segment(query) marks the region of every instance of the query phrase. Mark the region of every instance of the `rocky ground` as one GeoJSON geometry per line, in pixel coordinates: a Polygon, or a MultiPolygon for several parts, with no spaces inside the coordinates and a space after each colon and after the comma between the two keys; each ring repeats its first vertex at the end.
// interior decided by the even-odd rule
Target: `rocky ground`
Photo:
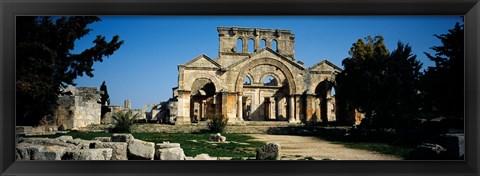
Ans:
{"type": "Polygon", "coordinates": [[[266,142],[271,142],[278,143],[281,147],[281,160],[291,160],[304,159],[307,157],[311,157],[317,160],[401,160],[404,159],[394,156],[382,154],[376,152],[354,149],[347,148],[342,145],[336,144],[314,137],[302,136],[280,135],[254,134],[249,135],[257,139],[256,140],[266,142]]]}

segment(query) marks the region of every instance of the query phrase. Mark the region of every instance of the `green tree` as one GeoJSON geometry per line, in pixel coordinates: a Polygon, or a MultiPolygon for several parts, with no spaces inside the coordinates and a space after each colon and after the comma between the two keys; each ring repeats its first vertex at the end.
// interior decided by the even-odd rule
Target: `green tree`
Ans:
{"type": "Polygon", "coordinates": [[[104,93],[101,94],[100,104],[104,106],[110,105],[110,101],[108,92],[107,87],[105,83],[105,81],[103,81],[100,87],[100,91],[104,93]]]}
{"type": "Polygon", "coordinates": [[[441,46],[435,46],[430,48],[436,52],[434,56],[425,52],[426,56],[431,60],[435,62],[435,66],[429,68],[425,71],[425,75],[422,80],[424,91],[423,91],[425,98],[425,111],[432,112],[436,115],[459,118],[463,118],[464,112],[464,108],[464,25],[457,22],[453,29],[448,30],[448,33],[439,35],[435,34],[434,36],[440,40],[442,44],[441,46]]]}
{"type": "Polygon", "coordinates": [[[340,102],[345,102],[348,109],[356,109],[365,114],[367,119],[368,124],[362,125],[372,125],[378,127],[398,127],[400,121],[410,113],[415,112],[418,108],[415,99],[418,89],[418,84],[420,73],[421,64],[411,52],[411,47],[400,42],[397,45],[397,49],[390,53],[385,45],[381,36],[371,37],[365,37],[366,43],[361,39],[354,43],[349,51],[350,57],[343,60],[342,63],[344,70],[336,77],[337,88],[336,95],[340,102]]]}
{"type": "Polygon", "coordinates": [[[106,106],[110,105],[110,101],[108,92],[107,87],[105,83],[105,81],[103,81],[100,87],[101,95],[100,102],[98,102],[102,105],[101,108],[101,115],[102,119],[103,119],[106,113],[109,112],[110,109],[106,106]]]}
{"type": "Polygon", "coordinates": [[[93,42],[94,46],[76,54],[71,52],[74,48],[75,41],[87,35],[91,30],[86,26],[92,23],[100,21],[100,18],[93,16],[84,17],[80,16],[51,18],[53,17],[39,17],[23,16],[16,18],[16,110],[17,125],[38,125],[40,119],[51,114],[54,110],[59,92],[59,86],[64,85],[71,84],[75,85],[74,80],[79,76],[87,75],[93,78],[93,69],[92,67],[95,62],[102,62],[104,57],[112,55],[123,43],[118,36],[114,36],[112,40],[107,42],[104,36],[98,35],[93,42]]]}

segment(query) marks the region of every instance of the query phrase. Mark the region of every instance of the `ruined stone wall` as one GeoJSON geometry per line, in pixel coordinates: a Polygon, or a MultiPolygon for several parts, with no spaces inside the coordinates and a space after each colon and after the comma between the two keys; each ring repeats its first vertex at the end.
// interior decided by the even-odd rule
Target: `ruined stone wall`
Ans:
{"type": "Polygon", "coordinates": [[[58,99],[59,106],[57,107],[56,116],[56,121],[58,126],[63,125],[67,129],[74,129],[87,126],[93,124],[100,124],[101,117],[101,106],[98,102],[100,98],[100,93],[96,87],[79,87],[67,94],[60,95],[58,99]]]}
{"type": "Polygon", "coordinates": [[[229,59],[234,60],[236,56],[243,55],[256,52],[263,48],[267,47],[272,49],[276,52],[289,58],[292,59],[294,58],[294,34],[292,34],[290,30],[276,29],[245,28],[231,27],[218,27],[219,39],[220,44],[219,51],[219,58],[224,59],[229,59]],[[249,45],[249,40],[253,41],[253,51],[248,51],[249,45]],[[242,47],[237,46],[237,42],[240,38],[242,42],[242,47]],[[265,42],[265,46],[261,46],[262,40],[265,42]],[[277,48],[271,46],[276,42],[277,48]]]}

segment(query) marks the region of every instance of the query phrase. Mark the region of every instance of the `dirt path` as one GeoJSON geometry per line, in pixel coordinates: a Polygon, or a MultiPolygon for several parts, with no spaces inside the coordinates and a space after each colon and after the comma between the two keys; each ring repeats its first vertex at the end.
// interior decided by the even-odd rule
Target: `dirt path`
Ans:
{"type": "Polygon", "coordinates": [[[307,157],[311,157],[317,160],[327,159],[338,160],[401,160],[402,158],[397,157],[364,150],[354,149],[347,148],[341,145],[337,144],[332,144],[331,142],[320,139],[313,137],[300,136],[280,135],[250,134],[250,136],[256,138],[255,140],[266,142],[274,142],[279,144],[281,148],[281,160],[300,159],[307,157]]]}

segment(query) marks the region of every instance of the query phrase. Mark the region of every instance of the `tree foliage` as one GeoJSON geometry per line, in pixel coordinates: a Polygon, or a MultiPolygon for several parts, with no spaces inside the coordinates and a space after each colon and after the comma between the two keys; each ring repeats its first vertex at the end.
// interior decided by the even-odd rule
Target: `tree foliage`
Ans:
{"type": "Polygon", "coordinates": [[[341,102],[346,102],[348,109],[356,109],[365,114],[370,125],[386,127],[398,127],[400,121],[408,115],[408,113],[415,112],[418,107],[416,99],[418,91],[418,83],[420,75],[421,64],[411,52],[411,47],[398,41],[397,48],[390,54],[383,41],[383,36],[370,37],[365,38],[366,43],[361,39],[354,43],[349,51],[350,57],[343,60],[342,63],[344,70],[336,77],[337,87],[337,98],[341,99],[341,102]]]}
{"type": "Polygon", "coordinates": [[[101,94],[100,104],[106,106],[106,105],[110,105],[110,101],[108,92],[107,87],[105,83],[105,81],[103,81],[100,87],[100,91],[104,93],[101,94]]]}
{"type": "Polygon", "coordinates": [[[221,114],[215,114],[210,116],[209,116],[207,120],[207,126],[210,132],[213,133],[219,133],[223,132],[228,122],[228,118],[221,114]]]}
{"type": "Polygon", "coordinates": [[[75,41],[86,35],[92,30],[86,27],[92,23],[100,21],[100,18],[93,16],[83,17],[79,16],[54,18],[52,17],[37,17],[24,16],[16,18],[16,106],[17,124],[22,125],[37,125],[40,119],[52,113],[56,105],[60,85],[73,84],[75,79],[79,76],[87,75],[93,78],[93,69],[92,67],[95,62],[102,62],[104,57],[112,55],[123,43],[118,36],[114,36],[112,40],[107,42],[104,36],[99,35],[93,40],[94,46],[83,51],[77,54],[72,52],[74,48],[75,41]]]}
{"type": "Polygon", "coordinates": [[[448,33],[439,35],[435,34],[434,36],[440,40],[442,44],[441,46],[435,46],[430,48],[436,52],[434,56],[428,53],[425,53],[429,59],[435,62],[435,66],[429,68],[425,71],[425,75],[422,79],[423,91],[425,98],[425,106],[424,110],[427,111],[432,112],[437,115],[453,117],[459,118],[463,118],[464,112],[464,33],[464,29],[463,24],[456,23],[453,29],[448,30],[448,33]]]}
{"type": "Polygon", "coordinates": [[[139,114],[137,113],[133,114],[133,111],[131,110],[127,110],[129,111],[119,111],[115,113],[112,117],[115,121],[115,125],[113,129],[112,128],[112,132],[119,133],[129,133],[131,132],[131,128],[135,122],[139,114]]]}

